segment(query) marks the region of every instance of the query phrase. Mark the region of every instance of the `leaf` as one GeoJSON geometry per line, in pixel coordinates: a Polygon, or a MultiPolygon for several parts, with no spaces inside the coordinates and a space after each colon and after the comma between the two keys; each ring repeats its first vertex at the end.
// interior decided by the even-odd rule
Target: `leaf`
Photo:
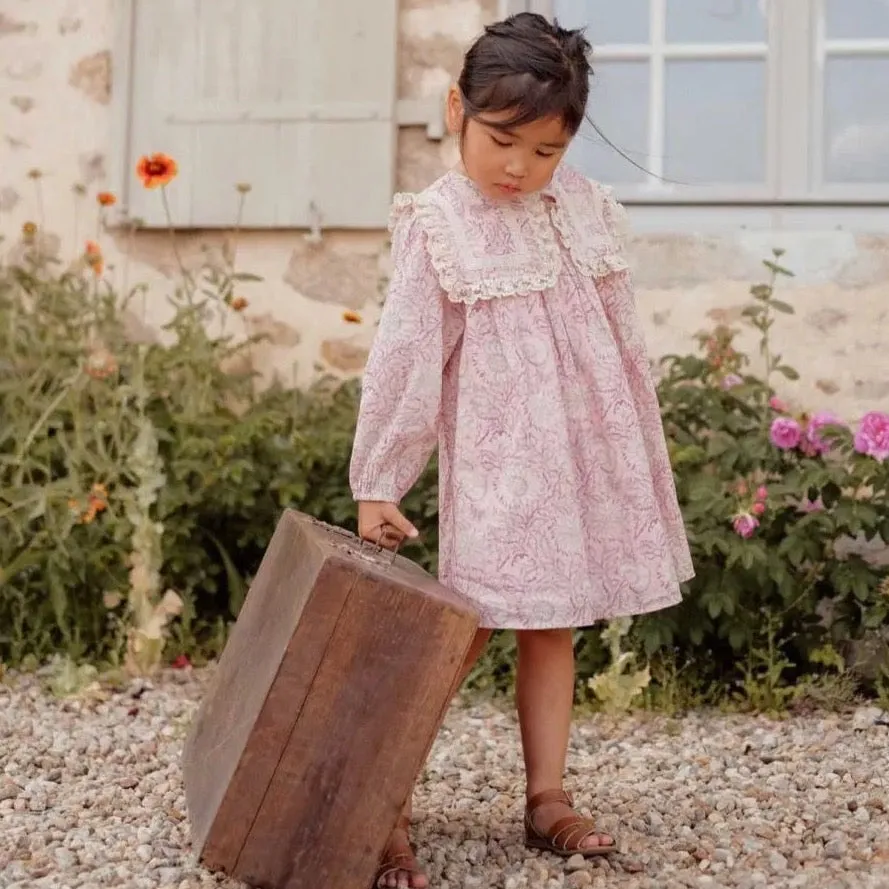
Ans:
{"type": "Polygon", "coordinates": [[[764,260],[763,264],[771,271],[778,275],[781,275],[787,277],[795,277],[794,273],[786,268],[770,260],[764,260]]]}
{"type": "Polygon", "coordinates": [[[793,368],[787,365],[780,365],[774,369],[789,380],[794,381],[800,380],[800,374],[793,368]]]}
{"type": "Polygon", "coordinates": [[[786,314],[795,314],[795,309],[791,305],[783,301],[775,299],[771,299],[768,304],[777,311],[786,314]]]}

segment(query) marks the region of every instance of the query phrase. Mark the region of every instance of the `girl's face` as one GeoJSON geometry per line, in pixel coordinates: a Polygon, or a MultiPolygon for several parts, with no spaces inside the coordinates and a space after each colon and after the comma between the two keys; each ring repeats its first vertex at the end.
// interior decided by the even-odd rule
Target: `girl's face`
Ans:
{"type": "Polygon", "coordinates": [[[462,100],[458,89],[452,88],[448,97],[448,125],[451,133],[461,139],[462,165],[466,173],[486,196],[503,201],[539,191],[548,185],[571,140],[561,119],[556,117],[544,118],[506,131],[491,125],[509,120],[514,114],[509,111],[482,115],[468,121],[464,131],[464,114],[462,100]]]}

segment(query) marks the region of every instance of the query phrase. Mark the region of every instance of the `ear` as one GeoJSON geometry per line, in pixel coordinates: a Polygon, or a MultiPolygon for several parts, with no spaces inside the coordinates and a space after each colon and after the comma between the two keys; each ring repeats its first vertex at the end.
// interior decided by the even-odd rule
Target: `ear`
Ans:
{"type": "Polygon", "coordinates": [[[464,118],[464,111],[461,92],[455,83],[450,89],[447,96],[446,107],[446,120],[449,132],[453,135],[458,135],[462,133],[464,118]]]}

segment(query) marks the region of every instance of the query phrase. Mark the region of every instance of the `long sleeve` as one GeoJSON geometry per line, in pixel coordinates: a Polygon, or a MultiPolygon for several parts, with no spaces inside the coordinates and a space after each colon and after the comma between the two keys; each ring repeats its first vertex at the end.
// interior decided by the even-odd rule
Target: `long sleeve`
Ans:
{"type": "Polygon", "coordinates": [[[398,217],[393,229],[392,248],[393,272],[377,333],[364,371],[361,399],[350,469],[350,485],[355,500],[399,502],[411,488],[427,464],[437,442],[442,400],[443,371],[463,328],[459,309],[447,300],[431,262],[422,225],[409,208],[398,217]]]}
{"type": "MultiPolygon", "coordinates": [[[[624,369],[637,411],[662,520],[668,535],[678,580],[683,581],[691,578],[694,573],[682,516],[676,498],[675,485],[645,339],[636,306],[634,288],[629,270],[611,272],[598,281],[597,286],[611,329],[622,355],[624,369]]],[[[621,240],[620,221],[623,210],[610,198],[605,206],[612,214],[613,235],[617,243],[621,240]]]]}

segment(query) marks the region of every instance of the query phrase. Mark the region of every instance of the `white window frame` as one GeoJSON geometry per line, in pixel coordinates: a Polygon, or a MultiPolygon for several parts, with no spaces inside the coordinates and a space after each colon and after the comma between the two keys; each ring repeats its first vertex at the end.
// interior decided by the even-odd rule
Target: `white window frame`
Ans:
{"type": "MultiPolygon", "coordinates": [[[[811,209],[822,207],[861,208],[866,217],[886,228],[882,215],[876,217],[868,210],[889,205],[889,182],[884,185],[824,183],[821,176],[823,156],[823,91],[825,60],[829,53],[846,56],[886,55],[889,51],[889,39],[866,41],[856,40],[826,41],[823,32],[823,0],[770,0],[768,11],[768,44],[697,44],[664,46],[666,0],[652,0],[652,42],[639,45],[617,45],[594,48],[594,61],[650,59],[652,63],[650,117],[652,159],[648,168],[660,175],[658,141],[663,135],[663,74],[665,58],[701,59],[706,58],[760,58],[767,52],[766,184],[673,189],[666,185],[656,190],[649,186],[615,185],[617,196],[626,203],[647,206],[723,206],[759,208],[772,207],[811,209]]],[[[553,16],[554,0],[502,0],[502,10],[506,15],[525,10],[553,16]]]]}

